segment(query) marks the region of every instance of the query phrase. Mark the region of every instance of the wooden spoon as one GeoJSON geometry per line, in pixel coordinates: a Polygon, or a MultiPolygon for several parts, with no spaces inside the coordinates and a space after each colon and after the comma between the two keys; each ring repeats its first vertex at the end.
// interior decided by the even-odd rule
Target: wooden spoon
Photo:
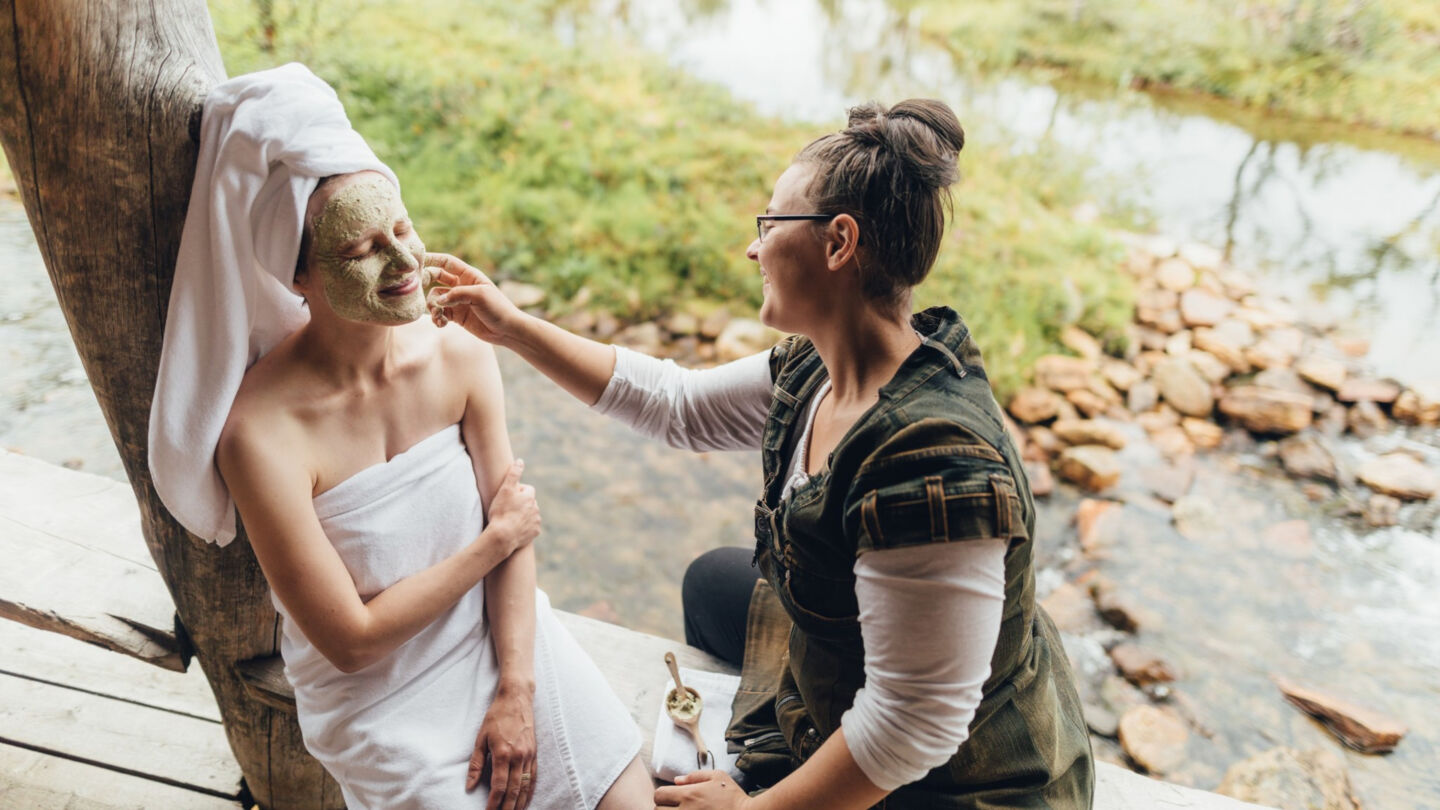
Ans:
{"type": "Polygon", "coordinates": [[[703,706],[703,700],[697,691],[692,688],[684,686],[680,677],[676,660],[672,652],[667,652],[664,657],[676,686],[667,693],[665,704],[667,713],[675,723],[687,729],[694,740],[697,751],[697,764],[702,769],[707,768],[712,760],[699,728],[699,720],[703,706]],[[682,696],[688,696],[691,706],[686,706],[682,696]]]}

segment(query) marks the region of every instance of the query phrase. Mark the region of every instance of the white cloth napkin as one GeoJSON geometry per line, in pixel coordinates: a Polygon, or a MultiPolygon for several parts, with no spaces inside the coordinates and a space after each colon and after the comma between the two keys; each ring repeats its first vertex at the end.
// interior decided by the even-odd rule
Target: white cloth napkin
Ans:
{"type": "Polygon", "coordinates": [[[245,370],[308,319],[300,297],[291,289],[306,205],[321,177],[365,170],[379,171],[398,185],[397,179],[353,129],[334,91],[305,67],[295,63],[233,78],[214,86],[203,104],[200,149],[176,263],[149,427],[149,467],[156,490],[166,507],[191,533],[224,546],[236,533],[233,503],[213,463],[214,452],[245,370]]]}
{"type": "MultiPolygon", "coordinates": [[[[714,759],[714,769],[726,771],[738,782],[743,778],[735,765],[738,755],[726,753],[725,731],[730,721],[732,704],[740,682],[740,676],[679,667],[684,684],[696,690],[703,700],[700,722],[701,734],[714,759]]],[[[673,782],[677,776],[701,770],[697,762],[697,750],[688,730],[676,724],[665,710],[665,697],[674,683],[670,683],[662,693],[655,730],[651,764],[652,771],[658,778],[673,782]]]]}

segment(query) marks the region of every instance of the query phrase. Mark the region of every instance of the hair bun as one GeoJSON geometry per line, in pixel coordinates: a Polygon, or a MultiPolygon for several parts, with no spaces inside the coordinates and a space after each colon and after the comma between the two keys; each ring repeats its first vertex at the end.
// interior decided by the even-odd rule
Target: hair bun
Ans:
{"type": "Polygon", "coordinates": [[[888,109],[874,101],[849,109],[847,135],[858,144],[885,149],[897,158],[914,180],[934,188],[945,188],[958,180],[957,156],[964,143],[963,129],[952,110],[943,102],[927,99],[911,99],[899,103],[888,109]]]}

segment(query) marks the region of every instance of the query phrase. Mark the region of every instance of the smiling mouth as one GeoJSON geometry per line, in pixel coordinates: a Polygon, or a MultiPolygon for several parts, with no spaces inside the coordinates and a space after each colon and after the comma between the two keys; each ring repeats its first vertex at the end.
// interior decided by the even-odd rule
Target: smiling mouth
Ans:
{"type": "Polygon", "coordinates": [[[408,294],[415,291],[419,286],[419,279],[418,274],[412,274],[407,275],[404,281],[379,290],[378,293],[383,296],[399,296],[408,294]]]}

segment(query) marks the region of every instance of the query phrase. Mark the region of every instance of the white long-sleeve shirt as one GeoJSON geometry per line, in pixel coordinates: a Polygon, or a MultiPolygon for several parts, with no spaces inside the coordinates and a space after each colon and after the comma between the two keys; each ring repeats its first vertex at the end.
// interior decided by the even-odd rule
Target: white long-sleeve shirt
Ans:
{"type": "MultiPolygon", "coordinates": [[[[948,760],[966,739],[989,672],[1003,614],[1005,539],[980,540],[876,550],[858,556],[853,568],[863,644],[865,683],[841,721],[851,756],[873,784],[888,791],[914,781],[948,760]]],[[[708,370],[690,370],[617,346],[615,371],[594,409],[672,446],[699,451],[759,449],[772,395],[768,351],[708,370]]],[[[785,493],[804,480],[806,439],[802,437],[792,458],[785,493]]],[[[827,386],[813,400],[804,428],[807,435],[827,386]]]]}

